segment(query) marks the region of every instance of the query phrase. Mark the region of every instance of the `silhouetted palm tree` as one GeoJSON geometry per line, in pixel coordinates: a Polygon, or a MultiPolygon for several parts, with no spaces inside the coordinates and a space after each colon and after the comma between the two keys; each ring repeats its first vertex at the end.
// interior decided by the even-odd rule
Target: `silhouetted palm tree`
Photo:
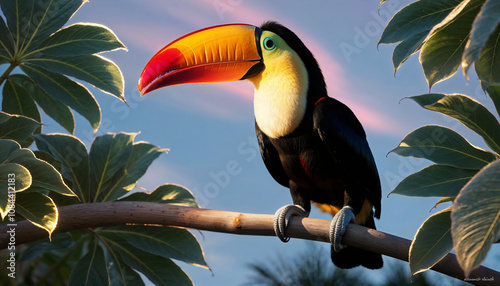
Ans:
{"type": "Polygon", "coordinates": [[[437,274],[421,273],[410,277],[410,275],[407,263],[401,262],[390,262],[387,258],[383,269],[384,277],[381,282],[376,282],[371,271],[360,267],[353,269],[345,270],[334,267],[330,260],[329,253],[326,249],[310,243],[304,252],[295,254],[290,257],[285,257],[278,255],[275,259],[257,262],[249,264],[253,274],[249,277],[248,282],[244,285],[261,286],[350,286],[426,286],[459,285],[469,285],[469,284],[446,276],[437,274]]]}

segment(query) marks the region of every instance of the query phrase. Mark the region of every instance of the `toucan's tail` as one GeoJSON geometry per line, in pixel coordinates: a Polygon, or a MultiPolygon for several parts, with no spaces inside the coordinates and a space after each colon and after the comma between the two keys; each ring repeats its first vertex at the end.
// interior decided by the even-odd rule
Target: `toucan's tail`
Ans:
{"type": "MultiPolygon", "coordinates": [[[[370,269],[378,269],[383,266],[383,262],[381,254],[376,253],[360,249],[351,247],[346,247],[339,252],[335,252],[332,245],[331,252],[331,257],[332,261],[337,267],[345,269],[352,268],[360,265],[370,269]]],[[[375,229],[375,224],[372,216],[370,216],[364,226],[375,229]]]]}

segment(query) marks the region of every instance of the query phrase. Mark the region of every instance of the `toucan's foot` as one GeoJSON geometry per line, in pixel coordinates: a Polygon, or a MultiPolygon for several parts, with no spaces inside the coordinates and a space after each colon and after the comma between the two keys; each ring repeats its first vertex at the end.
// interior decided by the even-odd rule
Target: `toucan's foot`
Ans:
{"type": "Polygon", "coordinates": [[[352,207],[348,206],[344,206],[333,218],[331,223],[330,230],[330,240],[332,244],[334,251],[338,252],[343,249],[347,245],[342,244],[342,238],[347,228],[347,225],[352,222],[353,224],[355,221],[355,216],[352,207]]]}
{"type": "Polygon", "coordinates": [[[288,237],[286,237],[285,231],[291,216],[297,216],[306,217],[310,214],[301,206],[297,205],[285,205],[276,211],[274,218],[274,229],[276,234],[282,242],[287,242],[291,239],[288,237]]]}

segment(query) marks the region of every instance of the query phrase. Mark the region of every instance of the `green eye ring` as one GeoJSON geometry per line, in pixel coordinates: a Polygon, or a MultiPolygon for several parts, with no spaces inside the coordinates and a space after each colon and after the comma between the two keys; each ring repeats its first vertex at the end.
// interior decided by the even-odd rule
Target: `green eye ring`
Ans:
{"type": "Polygon", "coordinates": [[[266,37],[263,42],[263,45],[266,50],[272,50],[276,48],[276,42],[273,38],[269,37],[266,37]]]}

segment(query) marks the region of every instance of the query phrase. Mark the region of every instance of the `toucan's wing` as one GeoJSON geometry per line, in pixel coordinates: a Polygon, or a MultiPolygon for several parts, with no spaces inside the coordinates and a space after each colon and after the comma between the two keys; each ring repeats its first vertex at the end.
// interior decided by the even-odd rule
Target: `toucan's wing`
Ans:
{"type": "Polygon", "coordinates": [[[313,116],[315,130],[327,147],[332,155],[338,162],[343,170],[345,170],[344,175],[346,179],[358,182],[361,184],[363,190],[352,190],[356,192],[366,192],[365,195],[375,208],[375,217],[380,218],[380,212],[381,188],[377,169],[362,126],[352,111],[344,104],[332,98],[327,97],[317,102],[315,108],[313,116]]]}
{"type": "Polygon", "coordinates": [[[262,132],[255,122],[255,128],[258,141],[262,158],[269,172],[276,181],[280,184],[286,187],[289,187],[289,178],[282,166],[280,158],[278,152],[270,141],[267,135],[262,132]]]}

